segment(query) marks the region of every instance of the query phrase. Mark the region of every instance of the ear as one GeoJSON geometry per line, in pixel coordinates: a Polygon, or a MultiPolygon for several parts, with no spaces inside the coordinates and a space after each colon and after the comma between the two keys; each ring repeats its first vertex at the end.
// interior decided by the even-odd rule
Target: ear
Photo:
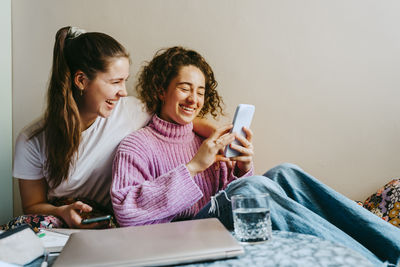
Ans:
{"type": "Polygon", "coordinates": [[[159,90],[160,94],[159,92],[159,98],[162,102],[163,101],[165,100],[165,96],[166,94],[165,90],[159,90]]]}
{"type": "Polygon", "coordinates": [[[75,85],[78,89],[83,91],[86,87],[89,81],[85,73],[79,70],[76,72],[75,73],[73,79],[75,85]]]}

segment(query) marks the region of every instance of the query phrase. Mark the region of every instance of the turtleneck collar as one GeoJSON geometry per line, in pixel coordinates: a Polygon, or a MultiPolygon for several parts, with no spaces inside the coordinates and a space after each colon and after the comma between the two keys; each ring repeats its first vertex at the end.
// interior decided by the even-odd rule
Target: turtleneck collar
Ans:
{"type": "Polygon", "coordinates": [[[192,140],[194,136],[193,129],[193,124],[189,123],[184,125],[177,124],[163,120],[159,116],[155,114],[152,118],[148,126],[155,130],[155,132],[159,138],[163,139],[167,139],[170,141],[174,141],[179,142],[192,140]]]}

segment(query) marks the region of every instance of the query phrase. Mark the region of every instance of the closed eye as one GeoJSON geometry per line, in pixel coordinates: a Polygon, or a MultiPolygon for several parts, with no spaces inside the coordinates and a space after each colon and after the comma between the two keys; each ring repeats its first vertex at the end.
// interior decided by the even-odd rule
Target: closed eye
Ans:
{"type": "Polygon", "coordinates": [[[112,80],[111,83],[114,84],[118,84],[124,81],[123,79],[119,79],[117,80],[112,80]]]}
{"type": "Polygon", "coordinates": [[[124,78],[111,80],[111,83],[114,84],[118,84],[123,82],[127,82],[129,77],[125,79],[122,79],[124,78]]]}
{"type": "Polygon", "coordinates": [[[200,96],[204,96],[205,94],[205,88],[203,87],[199,87],[197,90],[197,94],[200,96]]]}
{"type": "Polygon", "coordinates": [[[183,91],[185,91],[185,92],[190,90],[190,88],[184,87],[179,87],[177,88],[183,91]]]}

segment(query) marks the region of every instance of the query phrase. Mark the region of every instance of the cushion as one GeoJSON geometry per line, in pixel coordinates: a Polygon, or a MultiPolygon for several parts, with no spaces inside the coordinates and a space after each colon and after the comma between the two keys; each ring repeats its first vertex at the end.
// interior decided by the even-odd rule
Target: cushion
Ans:
{"type": "Polygon", "coordinates": [[[373,213],[397,227],[400,227],[400,179],[394,179],[381,188],[375,193],[366,199],[363,204],[364,207],[369,210],[373,213]]]}

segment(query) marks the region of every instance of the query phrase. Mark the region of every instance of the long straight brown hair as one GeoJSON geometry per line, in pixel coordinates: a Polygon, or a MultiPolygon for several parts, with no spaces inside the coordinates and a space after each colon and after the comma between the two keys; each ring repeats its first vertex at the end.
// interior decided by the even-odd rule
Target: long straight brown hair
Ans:
{"type": "Polygon", "coordinates": [[[32,138],[42,132],[44,132],[45,138],[45,143],[46,161],[44,166],[47,171],[49,183],[51,187],[55,187],[68,178],[71,165],[75,163],[79,146],[81,139],[81,121],[77,101],[80,96],[80,91],[75,85],[74,80],[74,76],[77,71],[82,71],[92,81],[99,72],[106,72],[111,61],[115,58],[125,57],[129,59],[129,54],[123,46],[113,38],[107,34],[95,32],[81,33],[74,28],[69,26],[59,29],[56,35],[53,56],[53,62],[47,95],[47,107],[44,116],[44,122],[43,126],[33,133],[30,138],[32,138]]]}

